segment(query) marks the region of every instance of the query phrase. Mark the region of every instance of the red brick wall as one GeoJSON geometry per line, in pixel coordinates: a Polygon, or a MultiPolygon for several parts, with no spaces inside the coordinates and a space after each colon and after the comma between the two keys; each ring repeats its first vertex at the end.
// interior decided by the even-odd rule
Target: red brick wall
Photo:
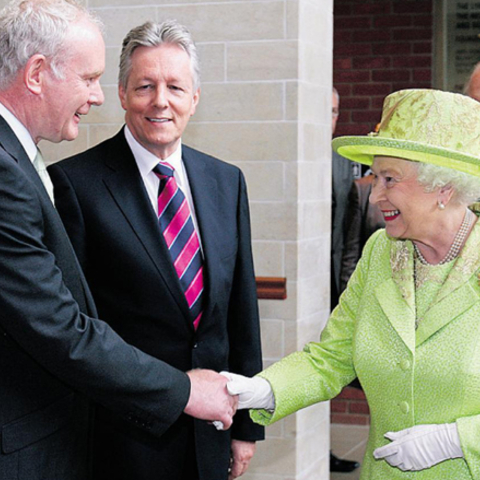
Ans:
{"type": "MultiPolygon", "coordinates": [[[[340,115],[337,125],[335,135],[362,135],[372,131],[380,120],[383,100],[386,95],[404,88],[432,88],[433,30],[432,0],[334,0],[334,49],[333,82],[340,95],[340,115]]],[[[331,422],[336,423],[369,424],[369,412],[363,391],[348,386],[338,397],[331,402],[331,422]]]]}
{"type": "Polygon", "coordinates": [[[346,387],[335,399],[331,401],[331,423],[355,424],[360,425],[365,425],[369,424],[369,409],[362,390],[352,387],[346,387]]]}
{"type": "Polygon", "coordinates": [[[404,88],[431,88],[432,82],[433,17],[432,13],[433,5],[432,0],[334,0],[334,47],[333,82],[340,95],[340,114],[335,135],[365,134],[371,131],[380,120],[383,100],[386,95],[404,88]]]}

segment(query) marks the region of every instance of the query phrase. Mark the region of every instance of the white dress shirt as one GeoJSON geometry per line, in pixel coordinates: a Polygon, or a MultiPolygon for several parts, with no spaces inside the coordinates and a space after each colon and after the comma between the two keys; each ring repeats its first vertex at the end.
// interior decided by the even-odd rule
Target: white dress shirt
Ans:
{"type": "Polygon", "coordinates": [[[160,181],[153,169],[158,163],[165,162],[174,168],[174,177],[178,186],[184,194],[188,203],[196,232],[199,238],[200,246],[202,249],[202,244],[192,196],[187,174],[182,159],[182,147],[180,142],[179,146],[175,152],[165,160],[161,160],[156,156],[141,145],[135,138],[126,125],[124,130],[127,143],[130,147],[136,162],[146,189],[147,193],[153,208],[158,216],[158,192],[160,181]]]}

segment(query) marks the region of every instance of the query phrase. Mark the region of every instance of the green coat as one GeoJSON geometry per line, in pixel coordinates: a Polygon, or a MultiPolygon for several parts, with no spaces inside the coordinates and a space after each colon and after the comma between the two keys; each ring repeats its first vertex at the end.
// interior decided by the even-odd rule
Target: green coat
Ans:
{"type": "Polygon", "coordinates": [[[393,480],[397,479],[434,480],[480,479],[480,221],[474,228],[465,246],[433,303],[415,330],[415,299],[412,242],[391,240],[383,230],[376,232],[369,241],[347,288],[321,336],[321,342],[307,344],[304,351],[293,353],[259,374],[271,383],[275,396],[276,408],[273,414],[260,410],[251,411],[252,418],[259,423],[268,425],[304,407],[333,398],[358,375],[365,392],[371,412],[371,427],[361,475],[362,480],[393,480]],[[400,430],[419,424],[437,424],[457,421],[464,458],[449,460],[419,472],[404,472],[372,457],[373,450],[390,442],[383,437],[386,432],[400,430]]]}

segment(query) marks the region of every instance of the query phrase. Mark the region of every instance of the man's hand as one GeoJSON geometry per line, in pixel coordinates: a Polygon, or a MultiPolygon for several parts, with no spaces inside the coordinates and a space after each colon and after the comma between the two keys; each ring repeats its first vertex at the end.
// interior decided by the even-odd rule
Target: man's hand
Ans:
{"type": "Polygon", "coordinates": [[[256,449],[256,445],[255,442],[251,442],[236,440],[232,440],[231,446],[232,456],[232,461],[228,478],[228,480],[233,480],[238,477],[244,474],[248,468],[250,461],[253,457],[256,449]]]}
{"type": "Polygon", "coordinates": [[[191,388],[189,400],[184,410],[185,413],[199,419],[210,421],[221,421],[226,430],[232,425],[233,417],[237,409],[238,399],[229,395],[226,387],[227,379],[223,376],[211,370],[197,369],[187,372],[191,382],[191,388]]]}

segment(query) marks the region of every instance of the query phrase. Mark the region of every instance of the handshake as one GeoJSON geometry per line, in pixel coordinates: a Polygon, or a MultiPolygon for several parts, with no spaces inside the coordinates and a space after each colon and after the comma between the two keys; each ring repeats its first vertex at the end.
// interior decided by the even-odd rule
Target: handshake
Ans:
{"type": "Polygon", "coordinates": [[[250,378],[227,372],[217,373],[211,370],[198,369],[187,372],[191,383],[191,390],[189,400],[183,412],[194,417],[212,422],[216,428],[221,430],[231,428],[233,417],[238,409],[261,408],[273,410],[275,406],[275,402],[273,392],[268,381],[260,377],[250,378]]]}

